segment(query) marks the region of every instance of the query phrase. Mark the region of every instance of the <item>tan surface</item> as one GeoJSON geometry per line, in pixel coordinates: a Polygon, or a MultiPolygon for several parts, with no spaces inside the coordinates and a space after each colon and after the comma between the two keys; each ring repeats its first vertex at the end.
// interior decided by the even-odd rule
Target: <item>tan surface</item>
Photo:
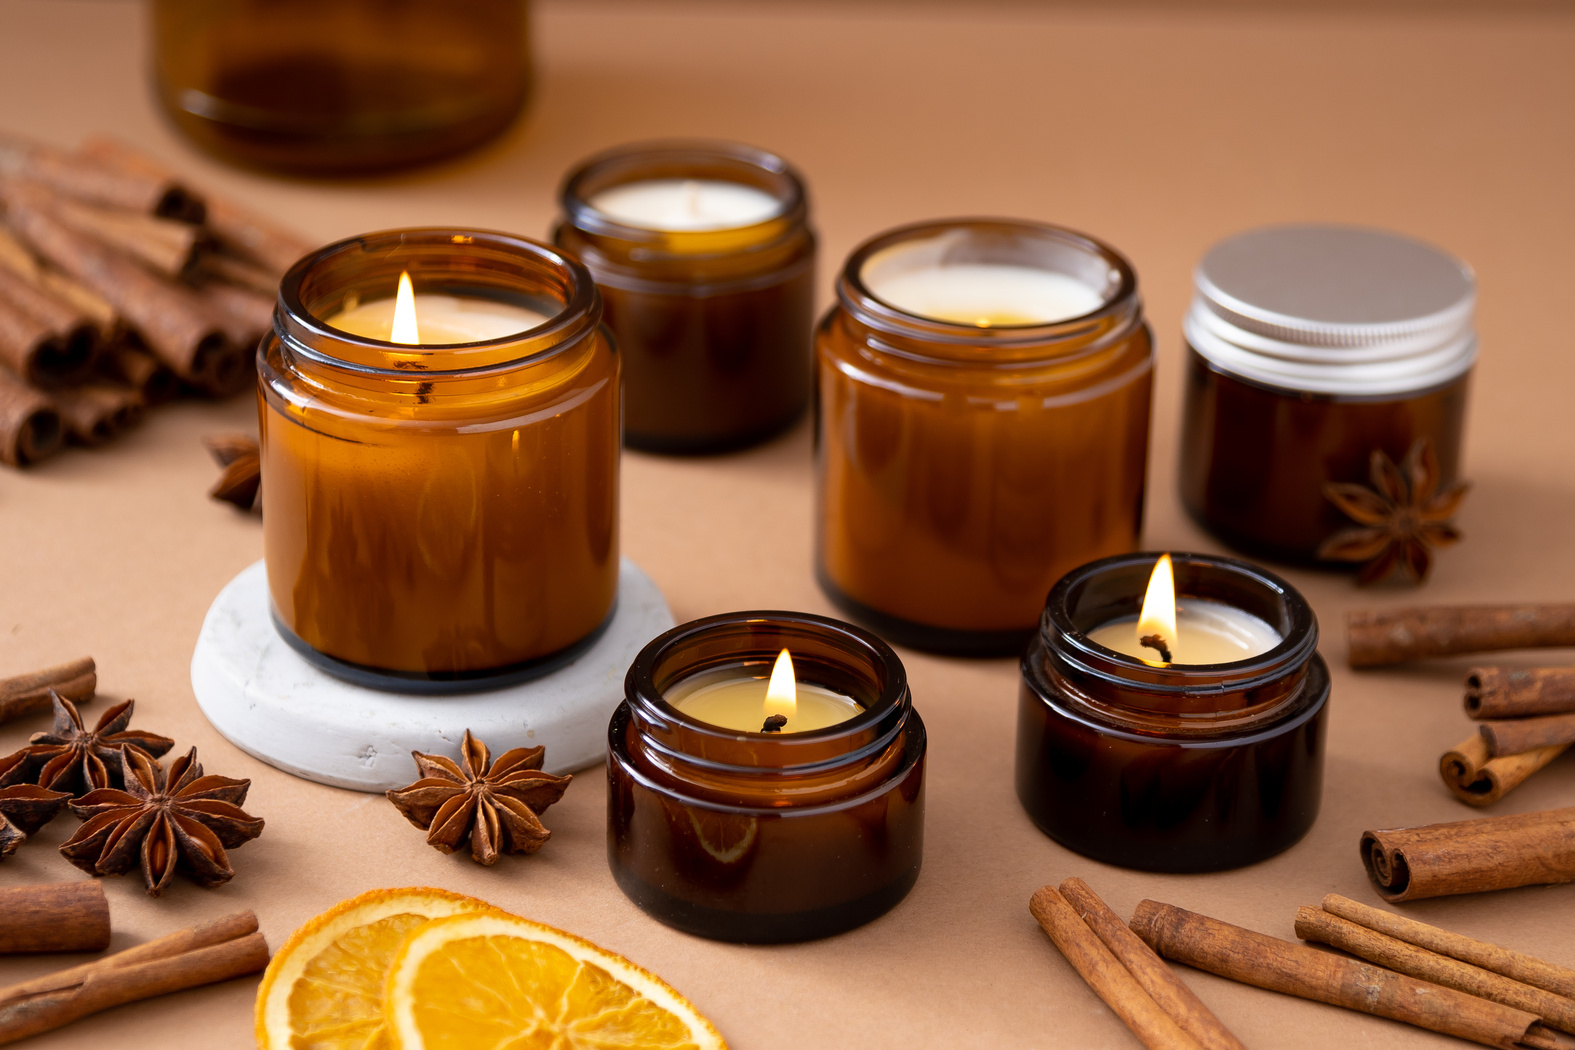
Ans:
{"type": "MultiPolygon", "coordinates": [[[[1344,578],[1289,572],[1318,609],[1336,679],[1325,811],[1308,839],[1283,856],[1244,871],[1184,878],[1116,871],[1069,854],[1031,828],[1011,787],[1015,664],[907,657],[915,696],[932,732],[927,861],[915,892],[887,918],[829,942],[765,950],[688,939],[645,918],[616,891],[604,866],[602,777],[587,770],[548,818],[556,837],[542,853],[485,868],[431,851],[385,800],[298,782],[222,742],[196,709],[187,677],[191,647],[211,596],[261,551],[259,524],[203,497],[215,473],[197,438],[251,422],[248,402],[163,408],[139,432],[101,452],[72,451],[29,473],[0,472],[0,673],[15,673],[91,651],[108,696],[137,696],[139,721],[198,748],[210,770],[255,779],[248,808],[269,821],[264,837],[234,852],[238,878],[214,893],[183,883],[155,902],[131,879],[107,880],[119,945],[234,908],[255,907],[271,943],[336,900],[374,886],[429,883],[476,895],[595,940],[664,976],[717,1022],[737,1050],[807,1047],[1127,1047],[1136,1045],[1055,953],[1026,910],[1033,889],[1079,873],[1124,916],[1146,895],[1288,938],[1296,908],[1333,891],[1376,903],[1356,856],[1361,829],[1472,816],[1437,781],[1436,757],[1465,733],[1458,688],[1464,661],[1359,676],[1343,669],[1342,613],[1361,604],[1575,598],[1575,428],[1570,421],[1575,224],[1575,20],[1551,15],[1469,17],[1054,11],[900,15],[900,9],[553,5],[540,18],[541,85],[531,117],[505,141],[460,164],[384,181],[326,187],[235,173],[194,154],[154,114],[145,91],[138,10],[128,3],[0,0],[0,126],[70,144],[90,132],[114,131],[325,239],[366,229],[443,221],[543,233],[559,173],[585,152],[630,138],[685,132],[740,137],[781,151],[808,172],[823,244],[821,285],[856,241],[896,222],[955,213],[1014,213],[1083,227],[1125,250],[1138,268],[1161,349],[1147,546],[1216,549],[1180,512],[1173,487],[1180,327],[1191,265],[1212,240],[1248,225],[1301,218],[1377,223],[1436,241],[1470,260],[1481,276],[1483,353],[1468,432],[1465,545],[1445,555],[1426,590],[1358,594],[1344,578]]],[[[809,576],[809,435],[805,426],[766,448],[712,461],[625,458],[623,548],[660,582],[680,619],[759,605],[830,611],[809,576]]],[[[1185,979],[1251,1047],[1444,1045],[1441,1037],[1185,972],[1185,979]]],[[[115,1011],[31,1046],[245,1046],[253,985],[239,983],[115,1011]]],[[[1406,913],[1575,966],[1575,885],[1412,904],[1406,913]]],[[[0,885],[78,876],[52,849],[74,825],[66,816],[0,868],[0,885]]],[[[1575,762],[1566,756],[1493,809],[1503,813],[1571,804],[1575,762]]],[[[0,981],[53,967],[49,960],[0,961],[0,981]]],[[[0,749],[16,746],[35,725],[0,727],[0,749]]]]}

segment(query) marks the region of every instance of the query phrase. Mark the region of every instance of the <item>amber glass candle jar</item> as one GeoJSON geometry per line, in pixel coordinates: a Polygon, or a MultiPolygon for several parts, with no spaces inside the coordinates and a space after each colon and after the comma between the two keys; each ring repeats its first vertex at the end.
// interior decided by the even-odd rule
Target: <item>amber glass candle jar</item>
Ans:
{"type": "Polygon", "coordinates": [[[584,267],[548,246],[495,232],[411,228],[368,235],[329,245],[299,262],[282,280],[273,333],[259,351],[265,553],[275,616],[283,636],[312,661],[341,676],[387,687],[468,689],[534,673],[590,641],[614,606],[618,561],[619,364],[600,319],[600,297],[584,267]],[[522,306],[548,318],[538,327],[486,341],[434,346],[405,345],[352,335],[325,322],[349,307],[390,296],[406,271],[418,292],[522,306]]]}
{"type": "Polygon", "coordinates": [[[611,869],[621,889],[644,911],[668,925],[712,939],[760,943],[806,940],[845,931],[883,914],[903,899],[917,878],[922,856],[926,732],[913,707],[903,666],[891,648],[869,633],[832,619],[802,613],[746,612],[711,617],[679,626],[654,640],[637,656],[626,677],[626,697],[609,726],[608,850],[611,869]],[[864,710],[844,722],[808,732],[770,734],[738,732],[699,721],[668,702],[666,696],[689,680],[724,668],[769,670],[782,648],[790,651],[801,681],[853,698],[864,710]]]}
{"type": "Polygon", "coordinates": [[[1180,470],[1182,502],[1201,524],[1238,549],[1293,562],[1314,561],[1321,543],[1351,523],[1323,493],[1329,482],[1368,483],[1370,455],[1379,450],[1399,464],[1417,439],[1427,439],[1438,458],[1442,487],[1458,478],[1469,377],[1478,350],[1473,325],[1476,282],[1468,266],[1428,245],[1382,231],[1328,226],[1289,226],[1248,231],[1218,244],[1206,254],[1195,274],[1196,292],[1185,326],[1188,357],[1180,470]]]}
{"type": "Polygon", "coordinates": [[[1177,596],[1221,603],[1264,621],[1281,636],[1278,644],[1257,656],[1228,663],[1159,665],[1109,649],[1087,637],[1096,627],[1137,614],[1155,559],[1153,554],[1130,554],[1086,564],[1063,577],[1049,595],[1038,635],[1022,659],[1016,766],[1017,795],[1034,823],[1064,846],[1103,862],[1144,870],[1186,872],[1218,870],[1252,863],[1286,850],[1309,831],[1321,803],[1329,677],[1318,648],[1317,620],[1305,599],[1282,578],[1237,559],[1193,554],[1173,554],[1177,596]]]}
{"type": "Polygon", "coordinates": [[[153,0],[154,78],[161,103],[178,126],[205,148],[243,163],[295,171],[324,173],[394,167],[427,160],[472,147],[500,132],[515,118],[525,100],[530,78],[527,0],[241,0],[153,0]]]}
{"type": "Polygon", "coordinates": [[[900,228],[869,241],[852,254],[836,284],[838,301],[817,329],[817,567],[822,586],[837,603],[894,642],[967,655],[1017,653],[1032,634],[1047,591],[1064,572],[1090,559],[1133,549],[1138,538],[1144,493],[1153,355],[1132,268],[1117,252],[1091,238],[1052,226],[1005,220],[949,220],[900,228]],[[872,284],[884,286],[908,308],[890,303],[872,284]]]}
{"type": "Polygon", "coordinates": [[[799,418],[808,403],[815,250],[803,181],[787,162],[765,151],[731,143],[657,142],[620,147],[590,158],[568,176],[561,191],[562,215],[553,239],[588,265],[603,293],[607,319],[625,360],[625,441],[630,447],[663,453],[709,453],[750,445],[777,434],[799,418]]]}

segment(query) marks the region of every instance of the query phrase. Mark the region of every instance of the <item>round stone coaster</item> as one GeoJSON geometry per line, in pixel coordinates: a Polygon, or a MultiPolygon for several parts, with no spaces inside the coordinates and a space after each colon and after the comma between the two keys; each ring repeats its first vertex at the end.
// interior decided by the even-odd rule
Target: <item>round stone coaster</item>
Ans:
{"type": "Polygon", "coordinates": [[[661,591],[636,564],[621,560],[617,611],[597,642],[566,664],[537,678],[491,691],[433,696],[379,691],[343,681],[308,663],[281,638],[271,622],[265,567],[261,560],[242,571],[218,594],[205,619],[192,660],[192,682],[199,707],[222,735],[244,751],[291,774],[329,785],[371,792],[406,786],[417,778],[411,750],[455,756],[467,727],[496,755],[516,747],[545,746],[545,770],[559,774],[603,761],[608,723],[623,694],[624,675],[642,646],[675,624],[661,591]]]}

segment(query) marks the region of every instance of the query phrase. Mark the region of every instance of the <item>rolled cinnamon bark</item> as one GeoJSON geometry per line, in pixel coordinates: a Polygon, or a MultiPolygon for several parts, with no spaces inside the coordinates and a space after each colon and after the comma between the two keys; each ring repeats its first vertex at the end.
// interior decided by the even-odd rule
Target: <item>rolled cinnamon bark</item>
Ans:
{"type": "Polygon", "coordinates": [[[209,277],[268,297],[271,301],[277,295],[280,278],[276,271],[237,257],[218,253],[206,253],[202,256],[200,265],[202,272],[209,277]]]}
{"type": "Polygon", "coordinates": [[[99,344],[99,328],[92,318],[79,309],[31,283],[9,269],[0,267],[0,362],[18,375],[39,386],[56,386],[77,381],[87,372],[99,344]]]}
{"type": "Polygon", "coordinates": [[[69,200],[54,203],[54,211],[62,222],[135,258],[164,276],[174,279],[190,276],[197,268],[204,242],[201,228],[185,223],[141,213],[113,210],[69,200]]]}
{"type": "Polygon", "coordinates": [[[59,413],[69,436],[81,444],[92,446],[101,445],[141,422],[145,406],[141,396],[133,389],[107,384],[92,384],[49,392],[49,397],[59,413]]]}
{"type": "Polygon", "coordinates": [[[49,711],[51,707],[50,690],[54,691],[77,704],[85,704],[94,697],[96,688],[96,666],[92,657],[84,657],[73,661],[31,673],[0,679],[0,723],[27,715],[49,711]]]}
{"type": "Polygon", "coordinates": [[[1304,940],[1327,944],[1391,970],[1535,1014],[1552,1027],[1575,1034],[1575,1001],[1456,959],[1430,951],[1315,908],[1301,907],[1295,919],[1295,933],[1304,940]]]}
{"type": "Polygon", "coordinates": [[[1476,719],[1511,718],[1546,714],[1575,713],[1575,668],[1549,668],[1524,670],[1495,667],[1480,667],[1469,670],[1465,682],[1465,708],[1470,717],[1476,719]]]}
{"type": "Polygon", "coordinates": [[[0,136],[0,177],[23,178],[47,184],[60,192],[82,200],[190,223],[202,223],[205,211],[202,201],[177,181],[165,175],[108,165],[87,156],[11,136],[0,136]]]}
{"type": "Polygon", "coordinates": [[[123,343],[105,351],[99,358],[99,369],[110,379],[137,392],[147,406],[160,404],[173,398],[178,392],[178,382],[173,372],[144,350],[123,343]]]}
{"type": "Polygon", "coordinates": [[[1176,1021],[1158,1005],[1053,886],[1044,886],[1030,900],[1031,913],[1067,960],[1091,988],[1149,1050],[1201,1050],[1200,1044],[1180,1028],[1176,1021]]]}
{"type": "Polygon", "coordinates": [[[24,466],[40,461],[59,449],[63,437],[63,425],[57,412],[45,397],[7,370],[0,367],[0,460],[14,466],[24,466]]]}
{"type": "Polygon", "coordinates": [[[1245,1050],[1244,1046],[1153,951],[1079,878],[1071,877],[1060,885],[1061,895],[1162,1010],[1205,1050],[1245,1050]]]}
{"type": "Polygon", "coordinates": [[[1337,894],[1328,894],[1322,902],[1323,910],[1358,924],[1441,954],[1446,955],[1564,997],[1575,999],[1575,970],[1548,963],[1538,958],[1426,924],[1407,917],[1368,906],[1337,894]]]}
{"type": "Polygon", "coordinates": [[[1396,1020],[1506,1050],[1519,1047],[1556,1048],[1575,1046],[1575,1042],[1545,1026],[1537,1015],[1368,964],[1248,930],[1173,906],[1148,900],[1141,902],[1130,923],[1131,929],[1162,956],[1246,984],[1396,1020]]]}
{"type": "Polygon", "coordinates": [[[1575,744],[1575,713],[1546,716],[1481,722],[1479,731],[1488,748],[1489,753],[1495,757],[1525,753],[1536,749],[1575,744]]]}
{"type": "Polygon", "coordinates": [[[1476,733],[1442,756],[1439,765],[1441,778],[1452,793],[1462,801],[1475,806],[1483,806],[1496,802],[1534,773],[1548,764],[1566,749],[1567,744],[1545,746],[1522,752],[1495,756],[1488,742],[1481,733],[1476,733]]]}
{"type": "Polygon", "coordinates": [[[1575,807],[1534,813],[1489,817],[1410,828],[1364,831],[1359,849],[1369,877],[1386,900],[1397,902],[1442,896],[1575,881],[1575,807]]]}
{"type": "Polygon", "coordinates": [[[215,368],[230,351],[223,330],[196,292],[172,282],[164,281],[118,251],[59,222],[50,211],[47,199],[16,182],[4,185],[4,196],[11,224],[44,259],[80,280],[106,299],[136,328],[146,346],[181,378],[203,387],[210,382],[215,368]]]}
{"type": "Polygon", "coordinates": [[[94,880],[63,883],[0,888],[0,953],[26,953],[102,951],[110,942],[109,906],[101,885],[94,880]]]}
{"type": "Polygon", "coordinates": [[[1497,650],[1575,646],[1575,604],[1522,604],[1417,608],[1383,611],[1360,611],[1349,613],[1349,664],[1354,668],[1376,667],[1424,658],[1497,650]]]}

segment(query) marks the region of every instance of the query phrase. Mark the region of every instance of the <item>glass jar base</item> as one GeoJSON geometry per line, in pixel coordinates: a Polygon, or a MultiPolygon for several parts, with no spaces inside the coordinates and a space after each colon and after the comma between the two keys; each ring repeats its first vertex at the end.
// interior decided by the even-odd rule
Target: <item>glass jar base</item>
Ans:
{"type": "Polygon", "coordinates": [[[782,913],[746,913],[710,908],[674,897],[640,879],[620,865],[612,853],[608,858],[616,882],[627,897],[648,915],[673,928],[708,939],[747,944],[773,944],[802,942],[833,936],[867,924],[894,908],[912,889],[920,872],[918,863],[886,885],[857,899],[817,909],[782,913]]]}
{"type": "Polygon", "coordinates": [[[376,691],[422,695],[468,694],[504,688],[544,676],[562,668],[593,646],[617,616],[618,602],[616,596],[606,618],[582,639],[551,654],[510,665],[471,672],[402,672],[356,664],[327,655],[308,644],[283,623],[276,610],[270,608],[270,617],[276,631],[288,646],[313,666],[343,681],[376,691]]]}
{"type": "Polygon", "coordinates": [[[1008,630],[972,631],[937,627],[903,619],[870,607],[850,597],[833,583],[823,568],[817,565],[816,576],[822,591],[843,611],[892,643],[937,654],[976,657],[1008,657],[1020,655],[1034,635],[1037,625],[1008,630]]]}

